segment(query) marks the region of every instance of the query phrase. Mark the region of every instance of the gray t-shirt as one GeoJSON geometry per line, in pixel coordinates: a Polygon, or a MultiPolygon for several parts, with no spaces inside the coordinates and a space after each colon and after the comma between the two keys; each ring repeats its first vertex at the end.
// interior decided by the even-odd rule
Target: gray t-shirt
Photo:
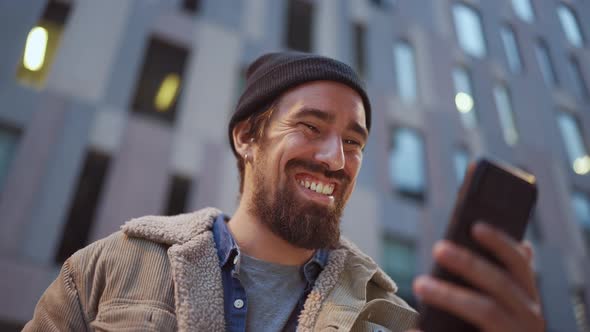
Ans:
{"type": "Polygon", "coordinates": [[[289,266],[266,262],[247,256],[242,253],[240,258],[239,279],[245,289],[248,303],[247,310],[246,331],[278,331],[282,330],[305,290],[306,282],[299,266],[289,266]]]}

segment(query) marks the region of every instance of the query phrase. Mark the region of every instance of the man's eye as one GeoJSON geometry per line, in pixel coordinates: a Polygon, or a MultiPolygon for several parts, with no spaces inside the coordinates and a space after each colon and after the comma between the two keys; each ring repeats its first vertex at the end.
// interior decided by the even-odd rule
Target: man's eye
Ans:
{"type": "Polygon", "coordinates": [[[344,142],[346,144],[352,145],[361,146],[360,142],[353,140],[349,139],[345,139],[344,142]]]}
{"type": "Polygon", "coordinates": [[[301,123],[310,130],[315,133],[319,133],[319,130],[314,126],[310,124],[305,123],[301,123]]]}

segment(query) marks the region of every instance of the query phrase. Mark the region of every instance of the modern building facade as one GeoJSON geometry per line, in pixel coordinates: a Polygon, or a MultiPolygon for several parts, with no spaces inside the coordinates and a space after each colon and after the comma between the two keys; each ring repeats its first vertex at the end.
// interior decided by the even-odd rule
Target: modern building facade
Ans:
{"type": "Polygon", "coordinates": [[[400,286],[400,294],[414,304],[410,288],[412,277],[431,268],[431,246],[443,233],[468,161],[489,155],[534,173],[541,193],[527,236],[536,246],[535,264],[549,331],[588,331],[590,283],[590,2],[577,0],[399,0],[105,0],[24,0],[0,2],[0,103],[0,274],[0,329],[18,329],[31,315],[37,299],[58,273],[61,263],[78,249],[117,230],[124,221],[147,214],[174,214],[214,205],[231,214],[237,205],[238,180],[235,162],[227,141],[227,122],[243,86],[246,65],[265,51],[292,49],[310,51],[340,59],[358,69],[367,82],[374,109],[372,130],[358,184],[343,218],[343,232],[378,261],[400,286]]]}

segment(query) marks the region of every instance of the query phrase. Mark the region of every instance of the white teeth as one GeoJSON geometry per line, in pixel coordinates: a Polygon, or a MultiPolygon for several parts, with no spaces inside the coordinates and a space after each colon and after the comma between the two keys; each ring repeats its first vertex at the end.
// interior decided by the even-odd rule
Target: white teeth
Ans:
{"type": "Polygon", "coordinates": [[[324,184],[320,183],[316,186],[315,191],[318,193],[322,193],[323,191],[323,185],[324,184]]]}
{"type": "Polygon", "coordinates": [[[325,184],[321,183],[311,182],[307,180],[300,180],[299,183],[302,186],[309,189],[321,194],[327,195],[331,195],[333,193],[334,189],[334,185],[332,184],[325,184]]]}

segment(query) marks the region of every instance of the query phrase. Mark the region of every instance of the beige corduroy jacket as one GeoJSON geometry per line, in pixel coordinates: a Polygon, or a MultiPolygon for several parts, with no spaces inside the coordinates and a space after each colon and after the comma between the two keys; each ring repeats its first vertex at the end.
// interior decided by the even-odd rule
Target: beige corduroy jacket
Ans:
{"type": "MultiPolygon", "coordinates": [[[[212,225],[220,210],[207,208],[193,213],[171,217],[147,216],[129,221],[122,227],[122,231],[94,243],[72,255],[64,264],[58,277],[43,294],[36,307],[33,318],[25,327],[24,331],[172,331],[224,331],[223,292],[221,274],[212,233],[212,225]]],[[[318,277],[299,317],[298,331],[403,331],[416,325],[417,313],[395,294],[397,286],[371,259],[346,240],[342,240],[339,247],[330,252],[327,265],[318,277]]]]}

